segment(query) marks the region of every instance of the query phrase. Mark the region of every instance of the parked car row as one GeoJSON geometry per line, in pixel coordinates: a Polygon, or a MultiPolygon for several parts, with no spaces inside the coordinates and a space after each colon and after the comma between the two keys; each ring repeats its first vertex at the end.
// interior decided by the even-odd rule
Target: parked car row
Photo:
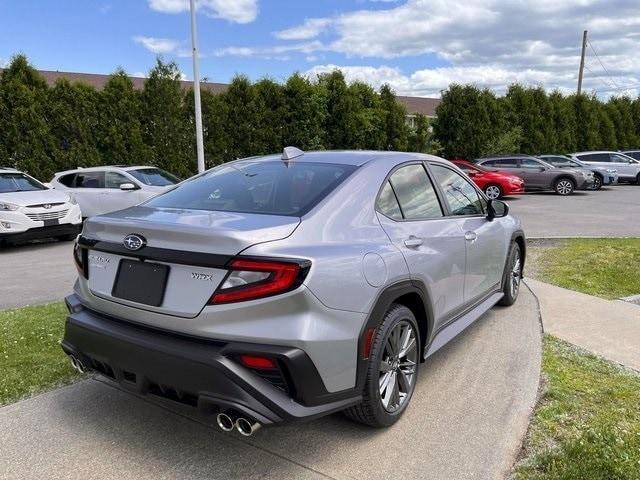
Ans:
{"type": "Polygon", "coordinates": [[[155,196],[180,182],[179,178],[159,168],[146,166],[107,166],[92,168],[78,169],[57,173],[48,185],[24,173],[9,167],[0,167],[0,244],[17,242],[41,238],[58,238],[64,240],[72,240],[79,232],[84,218],[127,208],[141,203],[155,196]]]}
{"type": "MultiPolygon", "coordinates": [[[[457,159],[451,161],[466,172],[485,193],[487,197],[493,199],[529,191],[553,191],[564,196],[572,194],[576,190],[599,190],[603,186],[626,182],[640,184],[640,161],[624,153],[618,152],[592,151],[574,153],[569,155],[549,154],[535,156],[520,154],[514,154],[487,156],[477,159],[473,162],[457,159]]],[[[640,151],[629,151],[629,153],[640,157],[640,151]]]]}

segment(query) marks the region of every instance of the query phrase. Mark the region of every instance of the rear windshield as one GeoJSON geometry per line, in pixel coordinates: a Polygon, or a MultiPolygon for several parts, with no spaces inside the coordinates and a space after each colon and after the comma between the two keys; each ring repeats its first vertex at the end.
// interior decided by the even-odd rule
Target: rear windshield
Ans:
{"type": "Polygon", "coordinates": [[[128,170],[127,172],[143,184],[151,186],[167,186],[179,183],[181,180],[170,173],[158,168],[146,168],[142,169],[128,170]]]}
{"type": "Polygon", "coordinates": [[[0,173],[0,193],[4,193],[26,191],[46,190],[46,187],[32,178],[19,172],[14,173],[0,173]]]}
{"type": "Polygon", "coordinates": [[[333,190],[358,167],[354,166],[322,163],[270,161],[253,163],[236,163],[219,166],[200,176],[188,181],[176,188],[149,201],[145,205],[152,207],[174,208],[294,216],[301,216],[310,210],[333,190]]]}

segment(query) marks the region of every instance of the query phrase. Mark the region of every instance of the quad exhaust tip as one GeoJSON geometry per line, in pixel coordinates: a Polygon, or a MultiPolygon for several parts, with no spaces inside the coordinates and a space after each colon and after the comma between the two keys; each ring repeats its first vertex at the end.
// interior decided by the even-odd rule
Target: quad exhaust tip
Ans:
{"type": "Polygon", "coordinates": [[[256,422],[252,422],[245,418],[237,418],[235,425],[237,430],[241,435],[246,436],[250,436],[254,433],[261,427],[260,423],[256,422]]]}
{"type": "Polygon", "coordinates": [[[86,367],[81,360],[76,357],[72,355],[71,354],[70,359],[73,368],[77,371],[82,374],[86,373],[87,369],[86,367]]]}

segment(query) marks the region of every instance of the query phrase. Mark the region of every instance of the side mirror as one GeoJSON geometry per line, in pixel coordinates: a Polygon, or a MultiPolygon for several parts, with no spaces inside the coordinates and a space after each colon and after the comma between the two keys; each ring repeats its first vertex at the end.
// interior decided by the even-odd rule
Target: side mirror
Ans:
{"type": "Polygon", "coordinates": [[[129,191],[136,190],[138,187],[132,183],[122,183],[124,184],[120,184],[119,188],[123,191],[129,191]]]}
{"type": "Polygon", "coordinates": [[[548,170],[544,167],[542,166],[537,169],[541,172],[548,170]]]}
{"type": "Polygon", "coordinates": [[[509,207],[505,202],[498,200],[493,200],[489,199],[487,206],[487,217],[489,221],[490,221],[496,218],[501,218],[507,216],[509,212],[509,207]]]}

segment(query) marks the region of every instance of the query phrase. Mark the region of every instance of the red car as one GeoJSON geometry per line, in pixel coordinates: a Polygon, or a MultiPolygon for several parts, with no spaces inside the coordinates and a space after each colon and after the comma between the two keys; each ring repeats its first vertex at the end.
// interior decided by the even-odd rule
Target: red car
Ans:
{"type": "Polygon", "coordinates": [[[497,199],[505,196],[524,193],[524,180],[518,176],[504,172],[491,171],[479,165],[476,165],[464,160],[455,159],[450,161],[462,170],[475,182],[477,186],[483,190],[489,199],[497,199]]]}

